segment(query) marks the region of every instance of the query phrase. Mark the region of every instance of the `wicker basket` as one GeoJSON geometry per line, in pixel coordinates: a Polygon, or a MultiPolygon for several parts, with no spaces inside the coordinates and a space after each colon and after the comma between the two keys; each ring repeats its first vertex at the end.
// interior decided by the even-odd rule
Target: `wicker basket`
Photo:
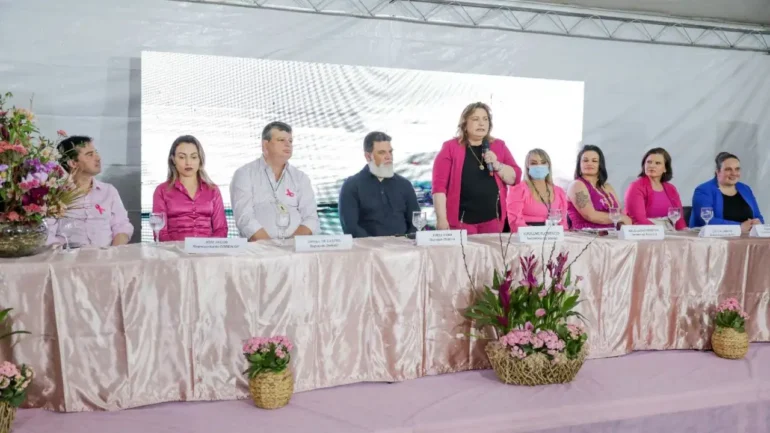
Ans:
{"type": "Polygon", "coordinates": [[[0,433],[11,433],[11,427],[15,418],[16,412],[16,408],[11,406],[8,402],[0,402],[0,433]]]}
{"type": "Polygon", "coordinates": [[[269,372],[261,373],[249,380],[249,388],[252,399],[256,406],[265,409],[276,409],[287,405],[292,397],[294,389],[294,383],[293,376],[288,367],[279,373],[269,372]]]}
{"type": "Polygon", "coordinates": [[[718,326],[712,335],[712,347],[715,354],[720,357],[727,359],[740,359],[744,358],[748,351],[749,343],[747,332],[738,332],[736,329],[720,327],[718,326]]]}
{"type": "Polygon", "coordinates": [[[498,378],[504,383],[508,384],[532,386],[572,382],[583,364],[587,354],[587,345],[584,345],[576,359],[554,364],[545,355],[540,353],[529,356],[523,359],[516,358],[498,342],[489,342],[485,349],[491,364],[498,378]]]}

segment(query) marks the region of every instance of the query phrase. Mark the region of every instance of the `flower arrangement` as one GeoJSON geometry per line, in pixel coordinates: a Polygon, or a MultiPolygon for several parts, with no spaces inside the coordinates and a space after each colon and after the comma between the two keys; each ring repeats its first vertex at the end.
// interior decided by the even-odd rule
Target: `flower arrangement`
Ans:
{"type": "Polygon", "coordinates": [[[12,408],[18,408],[23,402],[26,397],[28,387],[34,377],[34,372],[32,368],[25,365],[18,367],[15,364],[5,361],[0,364],[0,402],[7,402],[12,408]]]}
{"type": "MultiPolygon", "coordinates": [[[[13,107],[9,109],[4,108],[8,99],[12,97],[11,93],[0,96],[0,222],[25,223],[42,223],[45,218],[58,218],[64,216],[68,208],[77,198],[76,188],[68,179],[66,172],[59,164],[58,160],[60,156],[53,142],[41,136],[35,122],[35,116],[27,109],[13,107]]],[[[60,137],[66,137],[65,131],[57,131],[60,137]]]]}
{"type": "Polygon", "coordinates": [[[249,368],[244,372],[249,378],[253,378],[259,374],[265,372],[282,372],[288,365],[291,358],[290,352],[294,346],[286,336],[276,336],[271,338],[257,337],[251,338],[244,343],[243,348],[244,355],[249,363],[249,368]]]}
{"type": "Polygon", "coordinates": [[[736,298],[730,298],[723,301],[718,305],[715,317],[715,322],[718,327],[733,329],[740,333],[745,332],[745,322],[748,317],[747,313],[742,308],[736,298]]]}
{"type": "Polygon", "coordinates": [[[243,344],[243,353],[249,364],[249,368],[244,372],[249,378],[249,389],[252,399],[256,406],[265,409],[277,409],[288,404],[293,394],[294,386],[293,376],[288,367],[291,357],[290,352],[293,348],[291,341],[286,336],[275,336],[270,338],[260,337],[252,337],[243,344]]]}
{"type": "Polygon", "coordinates": [[[735,298],[730,298],[723,301],[717,306],[715,317],[716,329],[712,334],[711,342],[714,353],[723,358],[730,359],[741,359],[748,353],[749,343],[748,335],[745,330],[746,321],[749,317],[735,298]]]}
{"type": "Polygon", "coordinates": [[[550,259],[544,269],[548,274],[549,282],[544,276],[540,282],[536,276],[538,262],[535,255],[520,258],[520,265],[523,277],[514,287],[513,270],[507,269],[504,277],[495,269],[492,287],[486,286],[476,301],[464,313],[465,317],[472,319],[475,327],[479,329],[489,326],[494,330],[499,344],[507,350],[517,359],[523,359],[539,352],[553,363],[577,359],[581,354],[588,336],[582,325],[566,323],[571,317],[582,319],[582,315],[573,309],[579,304],[580,290],[576,287],[582,278],[577,276],[573,280],[567,253],[559,253],[555,260],[550,259]]]}

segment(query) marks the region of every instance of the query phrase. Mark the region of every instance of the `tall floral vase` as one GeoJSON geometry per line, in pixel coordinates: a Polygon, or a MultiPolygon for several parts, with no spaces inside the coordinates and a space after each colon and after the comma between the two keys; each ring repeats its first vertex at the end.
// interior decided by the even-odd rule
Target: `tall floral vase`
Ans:
{"type": "Polygon", "coordinates": [[[523,359],[519,359],[511,354],[511,350],[506,349],[497,341],[488,343],[485,349],[486,353],[498,379],[505,384],[532,386],[565,383],[572,382],[583,365],[588,351],[585,343],[575,359],[567,359],[557,363],[552,362],[542,353],[536,353],[523,359]]]}
{"type": "Polygon", "coordinates": [[[740,359],[744,358],[748,351],[749,343],[748,334],[745,332],[740,332],[735,329],[718,326],[712,335],[712,347],[715,354],[721,358],[730,359],[740,359]]]}
{"type": "Polygon", "coordinates": [[[4,402],[0,402],[0,433],[11,433],[11,427],[16,415],[16,408],[12,406],[7,402],[3,401],[4,402]]]}
{"type": "Polygon", "coordinates": [[[293,375],[288,367],[279,372],[266,372],[260,373],[249,380],[249,388],[251,397],[255,405],[260,408],[267,409],[277,409],[286,406],[289,402],[293,394],[294,388],[294,384],[293,375]]]}
{"type": "Polygon", "coordinates": [[[48,236],[46,223],[34,223],[0,222],[0,257],[9,258],[22,257],[37,254],[44,249],[48,236]]]}

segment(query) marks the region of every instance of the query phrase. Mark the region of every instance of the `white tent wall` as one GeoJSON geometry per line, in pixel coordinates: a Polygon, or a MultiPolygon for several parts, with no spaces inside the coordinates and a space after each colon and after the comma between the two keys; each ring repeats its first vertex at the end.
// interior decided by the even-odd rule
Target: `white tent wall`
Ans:
{"type": "MultiPolygon", "coordinates": [[[[667,147],[674,160],[675,182],[687,206],[694,186],[712,176],[714,155],[721,150],[733,151],[743,159],[744,179],[755,188],[764,213],[770,213],[770,170],[770,56],[758,53],[608,41],[322,15],[153,0],[62,0],[55,2],[44,0],[0,0],[0,91],[13,91],[16,103],[23,106],[34,93],[34,105],[45,134],[52,136],[57,129],[94,136],[104,162],[103,180],[116,184],[137,228],[134,239],[139,239],[140,192],[140,101],[141,51],[146,50],[459,72],[585,81],[584,141],[600,145],[606,153],[611,181],[619,192],[638,174],[642,152],[653,146],[667,147]]],[[[508,143],[512,146],[528,147],[528,143],[508,143]]]]}

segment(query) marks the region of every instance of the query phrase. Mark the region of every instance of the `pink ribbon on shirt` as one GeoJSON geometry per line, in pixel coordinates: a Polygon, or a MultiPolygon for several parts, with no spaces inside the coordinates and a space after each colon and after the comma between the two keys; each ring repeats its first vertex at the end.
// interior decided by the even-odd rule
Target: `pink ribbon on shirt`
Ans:
{"type": "Polygon", "coordinates": [[[288,188],[286,190],[286,195],[289,197],[294,197],[295,194],[288,188]]]}
{"type": "Polygon", "coordinates": [[[100,215],[106,210],[104,209],[98,204],[95,205],[96,210],[100,213],[100,215]]]}

